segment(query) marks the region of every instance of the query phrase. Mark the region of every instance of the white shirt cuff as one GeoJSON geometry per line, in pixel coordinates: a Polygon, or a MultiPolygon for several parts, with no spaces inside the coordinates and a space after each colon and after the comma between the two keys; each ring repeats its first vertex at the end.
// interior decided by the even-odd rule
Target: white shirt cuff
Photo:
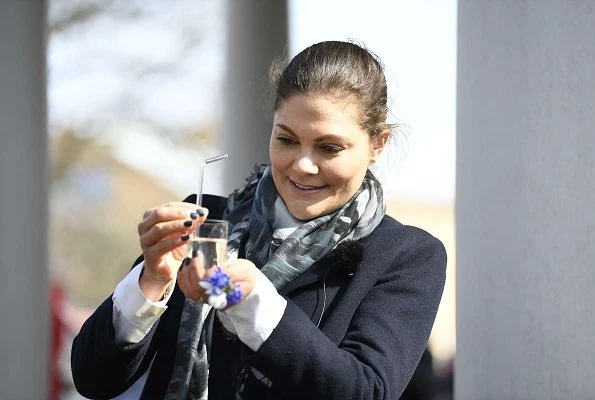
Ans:
{"type": "Polygon", "coordinates": [[[241,341],[254,351],[257,351],[260,347],[268,338],[280,321],[286,308],[287,302],[282,296],[278,294],[277,290],[261,271],[257,271],[257,275],[254,287],[252,291],[243,301],[223,312],[219,312],[220,319],[225,328],[234,333],[236,333],[241,341]]]}
{"type": "Polygon", "coordinates": [[[140,288],[139,281],[140,274],[144,267],[144,262],[141,262],[131,270],[128,274],[117,286],[112,296],[113,304],[113,323],[115,331],[115,341],[117,344],[130,343],[138,343],[143,339],[167,308],[167,303],[171,297],[173,290],[169,290],[167,295],[163,300],[156,302],[151,301],[145,297],[140,288]]]}

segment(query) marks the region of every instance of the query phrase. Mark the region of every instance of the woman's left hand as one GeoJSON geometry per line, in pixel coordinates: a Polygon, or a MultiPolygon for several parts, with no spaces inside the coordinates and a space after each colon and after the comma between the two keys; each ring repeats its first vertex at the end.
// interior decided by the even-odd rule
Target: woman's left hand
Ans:
{"type": "MultiPolygon", "coordinates": [[[[201,301],[208,304],[209,295],[206,293],[204,288],[199,285],[199,282],[204,281],[209,277],[214,275],[217,271],[218,267],[212,267],[206,270],[203,257],[199,253],[200,256],[192,258],[189,264],[184,263],[183,267],[178,271],[177,282],[181,290],[186,297],[195,301],[201,301]]],[[[236,259],[220,267],[222,272],[228,275],[233,285],[238,285],[241,292],[240,302],[252,292],[256,280],[257,268],[251,261],[244,259],[236,259]]],[[[228,306],[223,309],[230,308],[228,306]]]]}

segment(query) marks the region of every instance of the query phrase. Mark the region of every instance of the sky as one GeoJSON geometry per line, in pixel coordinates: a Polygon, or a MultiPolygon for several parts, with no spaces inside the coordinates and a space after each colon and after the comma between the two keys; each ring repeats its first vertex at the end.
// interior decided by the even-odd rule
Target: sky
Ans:
{"type": "MultiPolygon", "coordinates": [[[[169,2],[125,3],[115,2],[115,14],[104,16],[51,38],[48,49],[49,77],[48,93],[50,132],[54,127],[74,128],[114,145],[119,158],[135,168],[146,170],[182,196],[195,184],[196,172],[191,169],[177,169],[172,173],[171,165],[191,165],[205,156],[194,150],[181,151],[176,142],[194,127],[218,120],[223,100],[221,94],[225,38],[225,13],[221,1],[176,0],[169,2]],[[143,16],[133,23],[126,18],[128,4],[142,4],[143,16]]],[[[388,153],[392,168],[384,178],[386,191],[407,201],[450,203],[454,201],[455,173],[456,4],[456,0],[401,0],[385,1],[289,0],[289,48],[292,55],[309,45],[324,40],[356,40],[378,55],[384,64],[389,90],[391,121],[404,126],[397,134],[397,149],[388,153]]],[[[50,18],[70,3],[61,0],[50,2],[50,18]]],[[[217,187],[217,174],[205,177],[205,187],[217,187]]]]}

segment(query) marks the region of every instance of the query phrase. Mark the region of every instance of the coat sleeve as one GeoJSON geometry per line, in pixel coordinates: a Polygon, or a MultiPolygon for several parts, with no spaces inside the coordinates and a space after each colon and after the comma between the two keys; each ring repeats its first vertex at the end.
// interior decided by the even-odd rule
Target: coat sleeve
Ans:
{"type": "MultiPolygon", "coordinates": [[[[72,343],[71,366],[74,383],[78,392],[84,396],[95,399],[110,399],[124,392],[146,372],[154,358],[158,347],[168,343],[175,343],[184,297],[176,286],[168,304],[168,308],[162,315],[158,323],[154,324],[150,331],[139,343],[129,344],[116,344],[112,317],[113,311],[112,295],[104,301],[84,324],[72,343]]],[[[226,204],[226,198],[204,194],[203,203],[209,210],[209,215],[215,218],[220,218],[226,204]]],[[[170,369],[176,351],[161,352],[160,365],[156,366],[161,372],[170,369]]],[[[196,195],[186,197],[185,202],[195,203],[196,195]]],[[[141,256],[133,263],[133,267],[143,260],[141,256]]]]}
{"type": "MultiPolygon", "coordinates": [[[[357,308],[344,337],[338,346],[327,338],[301,309],[289,300],[282,319],[269,338],[251,358],[249,362],[273,382],[272,391],[279,387],[288,398],[335,399],[398,399],[410,379],[427,343],[441,297],[445,279],[446,253],[441,241],[418,229],[416,241],[398,254],[386,271],[367,293],[357,308]]],[[[385,262],[380,254],[370,254],[370,262],[385,262]]]]}
{"type": "MultiPolygon", "coordinates": [[[[96,399],[110,399],[120,394],[130,387],[148,368],[155,354],[156,348],[154,341],[160,322],[154,325],[148,333],[140,342],[132,344],[116,344],[113,323],[113,303],[111,294],[95,311],[86,321],[72,343],[71,360],[71,366],[74,384],[78,392],[86,397],[96,399]]],[[[133,268],[143,260],[142,255],[133,264],[133,268]]]]}
{"type": "Polygon", "coordinates": [[[113,304],[111,296],[104,301],[84,324],[72,343],[71,364],[74,384],[78,392],[86,397],[96,399],[110,399],[120,394],[130,387],[148,368],[156,350],[152,343],[158,324],[154,325],[150,331],[139,343],[129,344],[116,344],[112,320],[113,304]]]}

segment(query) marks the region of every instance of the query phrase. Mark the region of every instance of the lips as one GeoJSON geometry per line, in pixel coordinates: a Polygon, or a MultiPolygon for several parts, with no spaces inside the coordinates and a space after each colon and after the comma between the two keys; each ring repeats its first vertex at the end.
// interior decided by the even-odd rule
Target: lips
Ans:
{"type": "Polygon", "coordinates": [[[290,181],[293,188],[300,193],[305,194],[312,194],[317,193],[321,191],[329,185],[318,186],[308,185],[301,184],[292,180],[288,180],[290,181]]]}
{"type": "Polygon", "coordinates": [[[291,181],[294,185],[301,189],[306,190],[313,190],[321,188],[325,186],[319,186],[303,185],[297,182],[293,181],[291,181]]]}

